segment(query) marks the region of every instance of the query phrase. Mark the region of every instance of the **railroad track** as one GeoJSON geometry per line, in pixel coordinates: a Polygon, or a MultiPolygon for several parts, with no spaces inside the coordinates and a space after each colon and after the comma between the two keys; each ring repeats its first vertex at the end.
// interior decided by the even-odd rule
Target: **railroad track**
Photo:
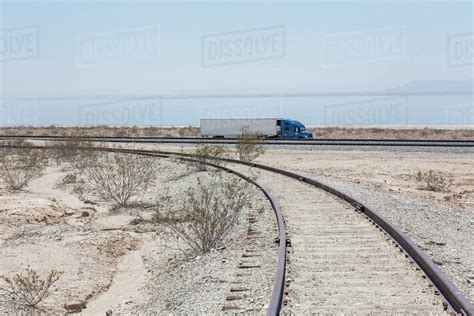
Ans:
{"type": "MultiPolygon", "coordinates": [[[[310,146],[351,146],[374,147],[378,146],[387,147],[447,147],[470,148],[474,147],[474,140],[417,140],[379,139],[368,140],[366,139],[321,139],[299,140],[264,139],[265,145],[310,146]]],[[[79,138],[84,141],[122,143],[135,143],[158,144],[235,144],[239,141],[236,139],[212,139],[192,137],[181,138],[153,137],[110,137],[100,136],[90,137],[88,136],[79,138]]],[[[39,135],[35,136],[24,135],[10,136],[1,135],[0,140],[23,139],[30,139],[47,141],[54,140],[61,140],[68,139],[68,137],[39,135]]]]}
{"type": "Polygon", "coordinates": [[[287,225],[287,230],[292,244],[288,269],[289,275],[287,282],[288,302],[283,311],[293,314],[343,314],[383,312],[388,313],[428,313],[438,314],[444,311],[443,301],[437,297],[423,278],[424,274],[416,270],[414,265],[392,244],[390,239],[367,219],[366,215],[346,202],[300,180],[290,180],[285,176],[264,170],[259,176],[259,182],[273,194],[279,202],[284,213],[287,225]]]}
{"type": "MultiPolygon", "coordinates": [[[[263,165],[221,158],[238,167],[233,169],[211,164],[248,180],[244,166],[262,170],[262,184],[256,184],[270,200],[275,212],[279,229],[279,260],[272,295],[267,315],[276,315],[281,311],[295,313],[319,312],[324,313],[352,313],[357,312],[394,313],[419,312],[433,314],[445,311],[474,316],[474,307],[428,257],[398,228],[361,203],[343,193],[309,178],[287,171],[263,165]],[[286,236],[282,210],[285,214],[291,234],[291,242],[286,236]],[[289,278],[286,278],[287,252],[290,252],[289,278]],[[281,210],[273,196],[284,201],[281,210]],[[282,305],[287,294],[285,306],[282,305]]],[[[172,157],[180,159],[200,159],[190,154],[129,149],[103,148],[101,150],[167,158],[172,157]]]]}
{"type": "MultiPolygon", "coordinates": [[[[314,180],[289,171],[251,162],[244,162],[223,157],[222,160],[242,166],[254,167],[282,178],[270,178],[263,182],[265,187],[279,199],[296,192],[287,188],[304,185],[328,194],[309,195],[305,189],[282,207],[287,223],[289,223],[293,236],[291,241],[286,243],[294,248],[299,247],[296,242],[311,245],[317,244],[320,248],[298,249],[301,261],[296,263],[296,270],[312,264],[316,266],[313,272],[320,277],[331,275],[331,271],[325,275],[317,273],[318,255],[314,256],[314,263],[307,255],[312,249],[317,251],[321,249],[331,256],[334,262],[329,261],[328,269],[335,269],[332,279],[340,282],[340,278],[346,278],[347,284],[326,282],[312,285],[302,296],[301,301],[337,297],[335,304],[339,304],[339,308],[318,310],[318,306],[297,306],[303,309],[288,309],[295,314],[320,312],[325,313],[353,313],[355,310],[343,310],[344,304],[358,304],[364,300],[362,296],[357,297],[367,284],[382,279],[380,288],[374,287],[375,291],[366,291],[363,295],[375,310],[367,306],[359,311],[364,312],[383,312],[390,313],[397,312],[396,306],[402,307],[411,302],[406,312],[413,312],[419,304],[415,295],[425,296],[427,289],[433,286],[435,295],[439,296],[443,309],[466,315],[474,315],[474,307],[426,254],[421,251],[412,240],[397,227],[363,204],[349,196],[331,187],[314,180]],[[384,269],[388,265],[382,260],[388,257],[379,258],[381,253],[396,259],[400,265],[392,267],[399,269],[383,274],[384,269]],[[365,257],[368,268],[360,270],[350,263],[365,257]],[[406,274],[413,280],[421,278],[429,281],[423,287],[406,280],[406,274]],[[345,202],[331,211],[331,198],[345,202]],[[312,199],[313,205],[298,209],[298,203],[312,199]],[[383,304],[387,298],[401,296],[401,300],[392,300],[392,307],[383,304]],[[337,257],[338,250],[345,246],[345,251],[338,253],[347,259],[341,265],[341,257],[337,257]],[[381,296],[378,290],[388,287],[388,292],[384,292],[385,296],[381,296]],[[327,244],[315,243],[320,238],[326,238],[327,244]],[[373,243],[368,248],[360,244],[365,241],[373,243]],[[355,300],[351,302],[343,299],[352,295],[355,300]],[[398,247],[398,260],[392,251],[398,247]],[[380,298],[379,305],[369,299],[380,298]],[[346,274],[338,273],[340,268],[345,269],[346,274]],[[292,225],[290,215],[294,216],[296,220],[292,225]],[[413,274],[413,270],[419,270],[422,274],[413,274]],[[347,227],[336,227],[344,222],[347,227]],[[382,271],[375,271],[376,267],[382,267],[382,271]],[[404,280],[408,283],[399,284],[399,280],[404,280]],[[294,183],[288,183],[288,178],[293,179],[294,183]],[[311,241],[311,233],[317,233],[311,241]],[[356,249],[366,252],[357,254],[356,249]],[[404,264],[400,259],[408,259],[404,264]],[[414,292],[407,291],[408,286],[414,292]],[[337,244],[330,240],[338,240],[337,244]],[[360,278],[363,274],[367,278],[360,278]],[[407,261],[412,266],[407,266],[407,261]],[[344,293],[344,289],[349,291],[344,293]]],[[[304,287],[308,279],[304,277],[290,281],[295,285],[304,287]]],[[[440,311],[429,310],[429,306],[435,302],[427,300],[424,306],[427,310],[418,310],[418,312],[436,313],[440,311]]],[[[167,152],[182,157],[193,157],[189,154],[167,152]]],[[[296,291],[290,286],[290,294],[296,291]]]]}

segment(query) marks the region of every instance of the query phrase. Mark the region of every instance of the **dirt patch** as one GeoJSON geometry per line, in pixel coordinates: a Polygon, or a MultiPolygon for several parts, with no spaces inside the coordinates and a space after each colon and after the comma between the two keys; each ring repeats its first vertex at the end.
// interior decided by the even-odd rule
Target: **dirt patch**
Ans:
{"type": "Polygon", "coordinates": [[[314,138],[335,139],[399,139],[408,140],[413,139],[418,140],[422,139],[433,140],[474,140],[474,128],[453,128],[449,129],[443,128],[379,128],[350,127],[312,127],[307,129],[312,130],[314,138]]]}
{"type": "MultiPolygon", "coordinates": [[[[424,199],[424,200],[468,212],[474,212],[474,170],[472,166],[474,162],[474,155],[470,153],[446,153],[433,151],[427,152],[398,152],[379,150],[347,150],[289,149],[277,149],[270,147],[265,154],[257,158],[256,162],[313,176],[321,176],[337,178],[392,192],[400,192],[424,199]],[[416,175],[418,171],[425,171],[433,170],[436,174],[440,174],[452,183],[447,190],[436,192],[423,189],[421,183],[417,182],[416,175]]],[[[158,148],[163,151],[192,152],[192,147],[164,145],[135,145],[135,148],[156,149],[158,148]]],[[[231,157],[236,158],[235,152],[231,157]]]]}
{"type": "MultiPolygon", "coordinates": [[[[156,159],[159,179],[139,201],[134,201],[129,208],[113,208],[111,204],[106,203],[92,190],[87,190],[80,197],[73,188],[83,175],[76,173],[75,181],[64,183],[63,178],[74,171],[66,164],[49,166],[40,178],[33,181],[22,191],[14,193],[0,188],[0,275],[14,276],[28,266],[44,277],[52,269],[64,272],[56,284],[57,290],[42,305],[46,313],[61,314],[74,310],[82,310],[84,315],[102,314],[113,308],[114,314],[122,312],[126,314],[139,310],[147,312],[166,311],[166,307],[153,305],[157,300],[152,296],[161,294],[161,289],[148,291],[160,283],[166,283],[167,274],[160,274],[164,267],[178,277],[182,275],[182,265],[186,264],[188,275],[195,276],[198,271],[200,277],[217,272],[228,273],[220,261],[229,259],[228,264],[237,269],[234,257],[240,258],[241,247],[228,248],[223,252],[215,251],[217,258],[209,257],[213,270],[208,271],[211,264],[202,265],[199,261],[190,262],[191,258],[184,258],[180,250],[169,251],[170,236],[160,233],[163,228],[160,224],[147,222],[153,215],[157,200],[166,188],[170,196],[181,196],[189,187],[197,184],[197,178],[209,176],[206,172],[190,173],[187,166],[171,160],[156,159]]],[[[175,302],[175,294],[183,298],[183,311],[204,299],[213,300],[209,295],[199,296],[206,284],[199,288],[174,280],[167,292],[169,302],[175,302]],[[180,290],[172,292],[178,285],[180,290]]],[[[17,305],[12,305],[12,296],[7,289],[7,285],[0,280],[0,311],[9,313],[26,311],[17,305]]],[[[272,211],[268,210],[268,227],[263,230],[268,233],[266,254],[274,260],[273,249],[274,224],[272,211]]],[[[265,291],[270,290],[274,263],[268,260],[266,273],[254,288],[257,292],[261,291],[261,282],[266,282],[265,291]]],[[[223,300],[203,305],[203,311],[219,312],[216,306],[222,306],[223,300]]],[[[229,243],[234,245],[246,227],[242,226],[230,238],[229,243]]],[[[219,297],[225,297],[230,283],[219,284],[220,292],[215,294],[219,297]]],[[[264,300],[270,295],[266,293],[251,303],[263,308],[264,300]]],[[[262,193],[256,189],[256,199],[267,202],[262,193]]]]}
{"type": "Polygon", "coordinates": [[[50,127],[4,127],[0,128],[1,134],[10,136],[17,135],[23,135],[34,136],[38,135],[57,136],[71,136],[75,137],[96,136],[119,137],[196,137],[200,135],[199,128],[190,126],[184,127],[110,127],[106,126],[90,127],[56,127],[52,126],[50,127]]]}
{"type": "MultiPolygon", "coordinates": [[[[57,290],[42,305],[47,313],[66,313],[66,306],[86,306],[88,301],[107,291],[113,280],[122,258],[140,247],[141,239],[139,235],[126,229],[130,220],[133,216],[125,214],[114,215],[109,211],[110,205],[103,203],[88,201],[81,201],[72,191],[70,186],[57,187],[57,183],[67,174],[68,166],[56,166],[47,168],[43,176],[31,182],[24,191],[10,192],[4,188],[0,189],[0,259],[0,275],[14,276],[28,266],[44,277],[52,269],[65,272],[56,284],[57,290]],[[115,230],[109,230],[106,225],[112,225],[115,230]]],[[[11,293],[8,293],[6,284],[0,280],[0,310],[7,312],[18,312],[23,310],[21,306],[12,304],[11,293]]]]}
{"type": "Polygon", "coordinates": [[[99,251],[107,256],[115,259],[125,255],[130,251],[137,250],[140,243],[139,238],[132,237],[128,234],[121,232],[115,232],[110,235],[99,241],[97,248],[99,251]]]}

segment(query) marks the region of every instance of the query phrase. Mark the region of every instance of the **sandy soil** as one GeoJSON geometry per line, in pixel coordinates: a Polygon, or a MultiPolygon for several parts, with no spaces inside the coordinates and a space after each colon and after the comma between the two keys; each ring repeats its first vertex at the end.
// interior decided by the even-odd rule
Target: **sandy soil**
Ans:
{"type": "MultiPolygon", "coordinates": [[[[352,150],[344,151],[316,150],[278,149],[267,149],[265,154],[256,159],[257,162],[313,176],[325,176],[350,181],[370,187],[387,191],[397,191],[435,203],[465,212],[474,213],[474,154],[427,152],[399,152],[352,150]],[[452,183],[447,189],[439,192],[424,190],[424,184],[416,181],[416,175],[418,171],[426,172],[432,170],[437,174],[442,175],[447,181],[452,183]]],[[[135,148],[158,149],[163,151],[192,152],[192,147],[164,145],[143,145],[133,144],[127,146],[135,148]]],[[[231,153],[231,157],[237,158],[236,153],[231,153]]]]}
{"type": "MultiPolygon", "coordinates": [[[[101,205],[94,202],[84,203],[74,195],[56,187],[56,184],[65,173],[57,166],[47,168],[44,176],[31,182],[25,191],[12,193],[2,189],[0,195],[0,232],[0,275],[14,275],[29,266],[44,276],[47,272],[53,269],[65,272],[56,285],[58,290],[45,302],[47,306],[55,306],[47,312],[62,312],[65,304],[83,303],[108,289],[114,276],[121,257],[140,246],[141,240],[132,234],[119,231],[104,231],[100,224],[94,224],[94,219],[109,217],[109,225],[117,225],[117,220],[110,216],[107,205],[101,205]]],[[[0,299],[0,311],[3,304],[0,299]]],[[[6,286],[2,282],[0,286],[6,286]]]]}
{"type": "Polygon", "coordinates": [[[27,135],[68,136],[72,136],[76,137],[81,136],[98,136],[121,137],[129,137],[133,136],[138,137],[142,136],[145,137],[198,137],[200,132],[199,128],[190,126],[186,127],[110,127],[106,126],[90,127],[53,127],[0,127],[0,135],[27,135]]]}
{"type": "MultiPolygon", "coordinates": [[[[55,285],[54,293],[40,306],[48,313],[65,313],[75,305],[82,306],[83,315],[102,315],[108,310],[128,314],[140,310],[145,313],[163,312],[175,309],[185,311],[191,307],[202,312],[219,312],[226,302],[226,295],[229,291],[243,253],[249,247],[247,239],[243,238],[251,227],[245,219],[251,211],[263,211],[266,225],[262,228],[263,242],[261,269],[255,273],[251,289],[260,298],[246,302],[242,301],[242,308],[262,309],[270,294],[276,257],[273,240],[276,228],[272,210],[261,192],[256,189],[253,193],[255,210],[246,209],[234,232],[228,236],[233,242],[224,252],[218,251],[200,258],[208,263],[203,266],[199,260],[190,261],[180,250],[170,248],[170,235],[162,233],[165,228],[156,224],[131,222],[140,213],[140,218],[150,218],[154,208],[131,208],[124,210],[116,210],[100,199],[96,192],[89,190],[80,198],[74,191],[75,183],[58,185],[66,175],[76,173],[68,164],[54,165],[49,166],[41,177],[30,182],[24,191],[13,193],[6,190],[4,183],[0,182],[0,275],[13,276],[29,266],[43,277],[52,269],[63,271],[63,275],[55,285]],[[222,274],[226,276],[218,292],[200,279],[204,275],[222,274]],[[175,307],[173,296],[188,298],[205,290],[212,290],[219,298],[195,295],[195,301],[187,299],[175,307]],[[180,283],[179,277],[185,274],[198,277],[192,285],[180,283]],[[153,306],[160,300],[166,299],[167,305],[153,306]],[[164,283],[163,288],[155,289],[154,285],[164,283]],[[169,271],[172,277],[159,271],[169,271]],[[212,301],[200,306],[207,299],[212,301]]],[[[159,174],[157,182],[141,199],[143,205],[154,205],[166,186],[172,196],[177,197],[191,186],[196,185],[198,177],[209,177],[207,172],[189,173],[187,166],[165,159],[156,159],[159,174]]],[[[11,301],[5,282],[0,279],[0,312],[18,312],[25,309],[11,301]]]]}
{"type": "MultiPolygon", "coordinates": [[[[307,127],[313,132],[314,138],[335,139],[420,139],[447,140],[474,140],[474,127],[432,128],[402,128],[390,127],[386,128],[350,127],[307,127]]],[[[105,126],[101,127],[9,127],[0,128],[0,135],[20,135],[83,136],[104,136],[123,137],[128,136],[171,137],[200,137],[200,132],[199,127],[188,126],[186,127],[108,127],[105,126]]]]}
{"type": "Polygon", "coordinates": [[[402,192],[412,196],[419,197],[425,200],[468,212],[474,212],[474,159],[474,154],[456,154],[417,152],[406,152],[400,153],[376,151],[306,151],[284,150],[269,150],[266,155],[261,157],[258,161],[283,168],[318,176],[327,176],[351,181],[382,190],[402,192]],[[448,181],[452,181],[452,185],[446,190],[442,192],[435,192],[421,189],[424,185],[416,181],[416,173],[419,171],[426,172],[431,170],[444,176],[448,181]]]}
{"type": "Polygon", "coordinates": [[[99,296],[92,300],[87,305],[87,309],[83,311],[83,315],[99,315],[109,310],[114,305],[122,303],[126,304],[132,302],[135,304],[140,304],[143,299],[143,295],[139,291],[150,277],[148,272],[144,265],[142,258],[143,254],[155,244],[148,239],[145,247],[141,247],[137,250],[130,252],[124,256],[121,261],[117,266],[117,271],[110,287],[104,294],[99,296]]]}
{"type": "Polygon", "coordinates": [[[410,139],[449,140],[474,140],[474,129],[469,127],[457,128],[408,128],[395,128],[390,127],[384,128],[373,127],[375,128],[357,127],[309,127],[308,129],[312,131],[314,138],[333,139],[410,139]]]}
{"type": "MultiPolygon", "coordinates": [[[[118,213],[109,212],[111,205],[103,202],[92,193],[80,199],[72,191],[72,184],[59,188],[57,184],[67,174],[73,174],[72,168],[63,166],[49,166],[43,176],[31,182],[23,192],[12,193],[2,188],[0,193],[0,275],[14,275],[29,266],[44,276],[51,268],[65,272],[56,285],[57,291],[45,301],[46,312],[65,312],[65,304],[88,304],[88,315],[104,313],[105,306],[133,298],[139,301],[136,289],[144,285],[147,271],[140,265],[142,252],[149,248],[152,232],[145,234],[133,232],[133,227],[129,225],[131,219],[135,218],[133,209],[118,213]]],[[[0,287],[6,287],[5,283],[0,282],[0,287]]],[[[3,305],[0,296],[0,312],[3,305]]],[[[20,307],[13,305],[13,311],[20,307]]],[[[0,182],[0,188],[5,186],[0,182]]]]}
{"type": "MultiPolygon", "coordinates": [[[[143,293],[139,291],[150,279],[147,264],[144,269],[138,262],[153,246],[150,240],[152,232],[137,229],[128,223],[135,217],[134,209],[119,213],[111,213],[107,204],[103,203],[92,193],[85,199],[80,199],[72,192],[72,186],[60,188],[56,185],[61,178],[72,171],[59,166],[51,166],[41,178],[31,182],[26,191],[13,194],[0,188],[0,274],[12,274],[18,272],[28,265],[43,273],[54,268],[66,272],[57,285],[58,289],[46,303],[54,308],[48,311],[64,312],[64,304],[87,302],[89,313],[120,304],[125,307],[127,302],[133,302],[133,306],[140,305],[143,293]],[[133,273],[128,275],[126,266],[134,265],[133,273]],[[121,295],[124,285],[129,286],[127,294],[121,295]]],[[[325,176],[351,181],[380,190],[400,192],[470,214],[474,213],[474,185],[473,154],[454,154],[427,152],[344,151],[271,149],[256,161],[314,176],[325,176]],[[435,170],[454,182],[447,192],[434,192],[420,190],[414,174],[419,171],[435,170]]],[[[161,173],[163,183],[177,183],[171,179],[170,166],[164,166],[161,173]]],[[[187,147],[147,145],[150,147],[176,151],[191,150],[187,147]]],[[[1,294],[4,284],[0,282],[0,311],[3,307],[1,294]]],[[[189,185],[190,178],[183,178],[182,185],[189,185]]],[[[146,197],[151,201],[159,188],[146,197]]],[[[167,258],[161,258],[164,265],[168,263],[167,258]]],[[[158,265],[156,269],[164,268],[158,265]]]]}

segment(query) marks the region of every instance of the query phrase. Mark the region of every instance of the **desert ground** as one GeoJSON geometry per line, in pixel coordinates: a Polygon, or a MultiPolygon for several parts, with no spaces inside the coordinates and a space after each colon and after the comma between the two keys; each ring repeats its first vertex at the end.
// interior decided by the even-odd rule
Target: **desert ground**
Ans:
{"type": "Polygon", "coordinates": [[[260,162],[284,168],[289,168],[297,172],[313,176],[325,176],[353,182],[381,190],[399,192],[466,212],[474,213],[474,171],[472,167],[474,163],[474,154],[456,154],[425,152],[386,152],[382,151],[370,152],[361,150],[344,152],[337,151],[297,151],[280,149],[271,151],[266,155],[259,158],[260,162]],[[416,180],[417,171],[425,172],[430,170],[444,176],[451,185],[445,190],[438,192],[423,189],[423,184],[416,180]]]}
{"type": "MultiPolygon", "coordinates": [[[[474,153],[447,153],[432,151],[405,151],[395,152],[380,150],[360,150],[292,149],[276,149],[269,147],[264,154],[254,161],[312,176],[324,176],[353,182],[384,191],[399,192],[431,202],[474,214],[474,171],[472,167],[474,163],[474,153]],[[432,191],[424,189],[423,183],[416,180],[416,175],[418,171],[426,172],[431,170],[445,178],[449,185],[444,191],[432,191]]],[[[132,145],[133,148],[145,148],[165,151],[186,152],[193,152],[192,147],[188,146],[153,145],[132,145]]]]}
{"type": "MultiPolygon", "coordinates": [[[[474,246],[471,242],[474,238],[474,163],[474,155],[471,151],[451,153],[447,152],[406,150],[402,148],[394,152],[381,148],[372,150],[362,149],[358,150],[341,148],[334,150],[321,148],[312,150],[302,149],[276,149],[269,147],[264,155],[259,157],[254,161],[305,175],[334,187],[357,199],[397,225],[422,248],[469,299],[474,300],[474,246]],[[417,181],[416,176],[418,172],[426,173],[430,171],[444,179],[446,187],[439,191],[427,190],[424,182],[417,181]]],[[[156,146],[148,145],[147,148],[153,148],[165,151],[193,151],[189,146],[156,146]]],[[[144,145],[134,145],[140,148],[144,145]]]]}
{"type": "MultiPolygon", "coordinates": [[[[156,169],[159,175],[147,193],[128,207],[118,208],[103,200],[88,184],[82,174],[67,163],[51,163],[39,178],[33,180],[22,191],[12,192],[6,189],[4,181],[0,183],[0,275],[12,277],[28,267],[35,270],[43,277],[52,269],[64,272],[54,287],[52,295],[39,305],[40,310],[47,313],[81,312],[85,315],[102,315],[110,309],[115,313],[218,312],[228,305],[228,297],[232,297],[231,289],[238,281],[250,291],[250,298],[237,303],[244,310],[258,312],[263,309],[270,296],[276,261],[276,248],[273,242],[276,232],[273,212],[263,193],[254,187],[251,188],[252,206],[245,209],[239,216],[236,226],[226,238],[224,248],[203,255],[191,253],[185,243],[175,241],[175,236],[159,221],[150,221],[155,214],[166,215],[167,209],[159,206],[164,192],[171,197],[179,198],[191,187],[196,186],[198,181],[211,181],[211,171],[194,172],[188,165],[165,159],[156,159],[156,169]],[[239,280],[240,266],[250,261],[258,267],[259,272],[243,280],[239,280]],[[244,238],[249,232],[261,234],[258,239],[244,238]],[[259,256],[246,256],[249,252],[258,252],[259,256]]],[[[28,310],[10,293],[4,280],[0,279],[0,310],[2,314],[24,312],[28,310]]]]}
{"type": "MultiPolygon", "coordinates": [[[[238,308],[251,312],[264,312],[271,290],[276,260],[276,249],[273,240],[276,235],[275,219],[269,204],[261,192],[256,190],[252,193],[253,206],[240,214],[238,226],[228,237],[229,246],[204,255],[190,256],[177,245],[164,224],[145,220],[152,218],[163,192],[169,191],[171,195],[179,199],[186,190],[197,185],[198,177],[209,178],[209,172],[194,172],[186,165],[169,159],[157,159],[158,178],[138,203],[126,208],[118,208],[104,201],[99,194],[87,186],[87,180],[81,172],[64,162],[57,164],[52,158],[44,173],[19,192],[8,191],[4,182],[0,181],[0,275],[12,276],[29,266],[43,275],[53,268],[64,272],[55,286],[55,291],[42,305],[44,311],[54,313],[82,310],[83,315],[101,314],[110,309],[115,313],[216,312],[237,307],[227,301],[234,296],[230,289],[240,282],[238,266],[242,263],[242,256],[250,249],[262,255],[255,259],[260,271],[244,283],[252,290],[253,298],[244,300],[238,308]],[[261,232],[263,237],[256,242],[241,237],[254,230],[261,232]],[[250,223],[247,219],[255,216],[258,221],[250,223]],[[215,303],[203,306],[202,299],[215,303]]],[[[404,230],[440,267],[455,283],[468,298],[474,299],[473,245],[474,233],[474,158],[473,152],[395,151],[357,149],[345,150],[270,147],[255,161],[304,174],[335,186],[360,199],[404,230]],[[442,177],[448,185],[439,191],[429,191],[416,178],[416,173],[430,171],[442,177]]],[[[0,311],[12,312],[22,310],[9,293],[6,284],[0,278],[0,311]]],[[[193,152],[193,146],[180,146],[144,144],[130,144],[126,147],[183,152],[193,152]]],[[[396,138],[407,131],[397,131],[371,134],[375,138],[396,138]]],[[[333,130],[327,138],[359,138],[347,130],[340,133],[333,130]]],[[[456,139],[474,139],[472,130],[453,131],[456,139]]],[[[431,131],[422,138],[433,139],[448,135],[431,131]]],[[[46,130],[30,129],[27,134],[42,134],[46,130]]],[[[105,128],[99,133],[104,136],[113,129],[105,128]]],[[[230,156],[236,157],[232,146],[230,156]]],[[[410,134],[414,139],[422,134],[410,134]]],[[[21,130],[9,129],[14,134],[21,130]]]]}

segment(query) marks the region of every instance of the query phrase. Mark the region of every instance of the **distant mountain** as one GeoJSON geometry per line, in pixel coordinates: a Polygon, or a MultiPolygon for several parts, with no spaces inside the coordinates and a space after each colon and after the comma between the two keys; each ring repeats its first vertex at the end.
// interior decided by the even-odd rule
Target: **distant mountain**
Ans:
{"type": "Polygon", "coordinates": [[[432,80],[430,81],[418,81],[410,82],[404,85],[397,87],[391,89],[385,90],[386,92],[399,93],[428,92],[474,92],[474,80],[452,81],[454,80],[432,80]]]}

